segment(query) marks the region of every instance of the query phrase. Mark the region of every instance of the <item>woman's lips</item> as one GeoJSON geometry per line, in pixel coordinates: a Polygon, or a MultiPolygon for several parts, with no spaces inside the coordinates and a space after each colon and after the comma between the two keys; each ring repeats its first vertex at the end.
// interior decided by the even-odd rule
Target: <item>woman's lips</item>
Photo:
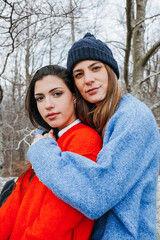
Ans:
{"type": "Polygon", "coordinates": [[[92,88],[86,91],[89,95],[93,95],[97,93],[99,88],[98,87],[96,88],[92,88]]]}
{"type": "Polygon", "coordinates": [[[49,115],[48,113],[46,117],[50,120],[51,120],[55,119],[58,115],[60,113],[49,113],[49,115]]]}

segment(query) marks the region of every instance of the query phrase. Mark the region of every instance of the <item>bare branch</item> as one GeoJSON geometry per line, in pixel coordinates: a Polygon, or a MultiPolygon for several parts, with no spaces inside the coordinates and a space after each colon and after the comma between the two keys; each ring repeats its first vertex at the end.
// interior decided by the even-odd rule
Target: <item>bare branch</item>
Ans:
{"type": "Polygon", "coordinates": [[[25,142],[29,147],[30,145],[30,144],[26,139],[29,137],[33,137],[34,133],[35,135],[36,129],[33,129],[33,130],[28,133],[30,134],[25,135],[23,139],[20,140],[16,149],[17,151],[19,149],[22,142],[25,142]]]}
{"type": "Polygon", "coordinates": [[[142,20],[136,23],[134,27],[133,26],[133,30],[139,25],[144,22],[144,21],[149,20],[153,18],[159,17],[160,15],[160,14],[156,14],[156,15],[146,18],[145,18],[142,20]]]}
{"type": "Polygon", "coordinates": [[[145,82],[150,78],[154,76],[160,75],[160,70],[159,72],[152,74],[148,76],[140,82],[138,83],[141,84],[145,82]]]}
{"type": "Polygon", "coordinates": [[[158,41],[150,48],[146,54],[142,57],[140,62],[141,66],[145,66],[146,64],[153,54],[155,54],[155,52],[157,52],[160,47],[160,40],[158,41]]]}

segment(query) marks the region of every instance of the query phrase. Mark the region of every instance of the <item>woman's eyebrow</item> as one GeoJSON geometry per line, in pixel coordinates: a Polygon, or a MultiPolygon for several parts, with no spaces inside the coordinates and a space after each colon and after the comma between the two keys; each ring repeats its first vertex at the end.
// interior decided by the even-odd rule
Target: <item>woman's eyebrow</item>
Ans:
{"type": "Polygon", "coordinates": [[[50,93],[58,89],[64,89],[61,87],[57,87],[52,89],[48,92],[50,93]]]}
{"type": "MultiPolygon", "coordinates": [[[[88,68],[89,68],[100,62],[101,61],[97,61],[93,63],[88,66],[88,68]]],[[[74,73],[82,70],[80,69],[76,69],[72,72],[74,73]]]]}
{"type": "Polygon", "coordinates": [[[97,61],[88,66],[90,67],[94,66],[96,64],[101,62],[99,61],[97,61]]]}
{"type": "Polygon", "coordinates": [[[73,74],[80,71],[82,69],[77,69],[73,71],[73,74]]]}
{"type": "MultiPolygon", "coordinates": [[[[59,89],[64,89],[61,87],[58,87],[54,88],[50,90],[49,89],[49,93],[51,93],[56,90],[59,89]]],[[[34,94],[35,96],[39,95],[43,95],[43,93],[36,93],[34,94]]]]}

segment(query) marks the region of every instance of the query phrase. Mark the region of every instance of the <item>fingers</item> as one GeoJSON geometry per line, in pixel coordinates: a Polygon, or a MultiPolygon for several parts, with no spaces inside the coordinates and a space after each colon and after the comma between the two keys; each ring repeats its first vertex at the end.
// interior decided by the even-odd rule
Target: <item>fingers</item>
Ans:
{"type": "Polygon", "coordinates": [[[53,137],[54,136],[53,133],[53,129],[51,129],[48,134],[49,134],[49,136],[53,137]]]}
{"type": "Polygon", "coordinates": [[[53,133],[54,133],[53,129],[51,129],[48,133],[48,137],[50,137],[54,139],[55,141],[56,139],[53,133]]]}
{"type": "Polygon", "coordinates": [[[51,129],[49,132],[44,134],[45,135],[37,134],[33,141],[31,145],[32,145],[41,139],[46,138],[53,138],[55,141],[56,139],[53,134],[53,130],[51,129]]]}
{"type": "Polygon", "coordinates": [[[42,137],[48,138],[46,137],[51,137],[49,132],[43,135],[45,136],[42,137]]]}
{"type": "Polygon", "coordinates": [[[44,138],[44,136],[40,134],[37,134],[35,139],[39,140],[40,139],[44,138]]]}
{"type": "Polygon", "coordinates": [[[31,145],[32,145],[38,141],[39,140],[43,138],[44,137],[40,134],[37,134],[33,141],[31,145]]]}
{"type": "Polygon", "coordinates": [[[31,147],[36,141],[36,140],[35,138],[31,144],[31,147]]]}

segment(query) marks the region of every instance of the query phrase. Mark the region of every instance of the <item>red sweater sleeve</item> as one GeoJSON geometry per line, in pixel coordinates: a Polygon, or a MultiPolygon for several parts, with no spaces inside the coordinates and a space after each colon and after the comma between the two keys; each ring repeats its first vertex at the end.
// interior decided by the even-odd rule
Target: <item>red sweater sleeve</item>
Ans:
{"type": "Polygon", "coordinates": [[[12,231],[13,226],[15,222],[20,205],[21,200],[20,191],[20,182],[18,182],[15,188],[12,193],[8,198],[5,203],[4,203],[0,209],[0,238],[1,240],[5,240],[8,239],[12,231]]]}

